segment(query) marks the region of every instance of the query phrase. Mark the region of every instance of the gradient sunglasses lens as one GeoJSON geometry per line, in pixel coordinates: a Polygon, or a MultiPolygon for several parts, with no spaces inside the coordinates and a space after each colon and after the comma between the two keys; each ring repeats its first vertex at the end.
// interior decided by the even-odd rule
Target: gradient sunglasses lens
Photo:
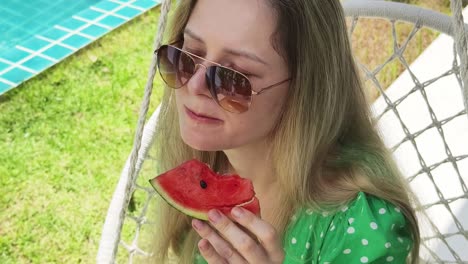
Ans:
{"type": "Polygon", "coordinates": [[[195,63],[191,57],[180,50],[171,46],[165,45],[161,46],[157,53],[157,63],[160,74],[163,80],[169,87],[174,88],[179,88],[186,84],[195,71],[195,63]]]}
{"type": "MultiPolygon", "coordinates": [[[[225,110],[234,113],[241,113],[247,111],[250,105],[252,92],[250,82],[244,75],[225,67],[219,66],[211,66],[206,68],[206,77],[207,85],[214,100],[225,110]]],[[[157,51],[157,63],[160,74],[163,80],[169,87],[177,89],[186,84],[196,71],[196,66],[195,62],[191,56],[180,49],[168,45],[164,45],[157,51]]]]}
{"type": "Polygon", "coordinates": [[[247,111],[250,106],[252,93],[250,81],[243,75],[225,67],[217,66],[212,66],[207,69],[206,73],[208,85],[212,94],[220,106],[227,111],[234,113],[241,113],[247,111]]]}

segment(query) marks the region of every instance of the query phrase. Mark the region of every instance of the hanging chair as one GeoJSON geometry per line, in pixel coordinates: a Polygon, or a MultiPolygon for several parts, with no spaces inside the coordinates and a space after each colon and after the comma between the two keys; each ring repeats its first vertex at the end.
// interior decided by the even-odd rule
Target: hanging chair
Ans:
{"type": "MultiPolygon", "coordinates": [[[[365,30],[366,23],[379,23],[383,21],[389,25],[384,39],[388,43],[379,43],[381,48],[388,44],[392,51],[380,62],[366,65],[360,61],[358,52],[363,52],[360,47],[353,47],[369,94],[374,94],[377,98],[373,104],[373,111],[377,125],[387,146],[392,149],[397,162],[422,204],[422,208],[417,208],[422,232],[421,258],[430,263],[468,263],[468,97],[468,91],[463,84],[468,84],[466,34],[468,27],[463,21],[461,0],[451,0],[453,17],[411,5],[384,1],[347,0],[343,4],[349,25],[350,38],[357,31],[365,30]],[[429,28],[442,34],[409,66],[406,59],[406,48],[414,42],[418,42],[418,34],[429,28]],[[384,85],[380,74],[393,65],[397,64],[405,70],[391,85],[384,85]],[[398,33],[402,24],[409,25],[409,34],[402,39],[398,33]]],[[[156,202],[154,189],[148,185],[148,179],[153,178],[157,161],[151,158],[150,148],[153,142],[158,113],[157,108],[145,124],[156,69],[155,57],[153,57],[132,152],[125,165],[108,210],[103,229],[97,257],[97,263],[133,262],[152,254],[146,239],[158,231],[153,228],[152,214],[147,212],[156,202]]],[[[162,1],[160,19],[154,49],[160,46],[171,4],[170,0],[162,1]]],[[[379,39],[379,35],[372,38],[379,39]]]]}

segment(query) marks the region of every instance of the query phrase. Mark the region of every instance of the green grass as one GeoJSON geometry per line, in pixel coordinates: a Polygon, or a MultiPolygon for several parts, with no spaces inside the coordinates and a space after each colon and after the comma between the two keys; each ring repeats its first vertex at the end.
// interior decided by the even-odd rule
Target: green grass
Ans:
{"type": "MultiPolygon", "coordinates": [[[[152,52],[153,37],[156,29],[159,11],[154,10],[110,34],[40,75],[0,97],[0,263],[94,263],[100,236],[101,229],[108,205],[122,168],[133,144],[133,138],[152,52]]],[[[155,89],[151,110],[157,105],[162,91],[155,89]]]]}

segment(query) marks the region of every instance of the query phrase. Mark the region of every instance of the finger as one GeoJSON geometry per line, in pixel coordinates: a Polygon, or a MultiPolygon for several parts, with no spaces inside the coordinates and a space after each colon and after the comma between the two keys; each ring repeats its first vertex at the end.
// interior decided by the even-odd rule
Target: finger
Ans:
{"type": "Polygon", "coordinates": [[[228,262],[223,258],[219,255],[207,239],[201,239],[198,243],[198,247],[201,254],[205,260],[209,263],[223,263],[227,264],[228,262]]]}
{"type": "Polygon", "coordinates": [[[237,221],[241,225],[254,234],[263,246],[267,254],[271,260],[276,261],[282,261],[284,258],[284,251],[278,234],[276,230],[272,225],[268,223],[249,211],[244,209],[241,207],[234,207],[231,212],[233,219],[237,221]]]}
{"type": "MultiPolygon", "coordinates": [[[[215,252],[210,252],[208,247],[207,249],[208,254],[212,255],[216,260],[216,255],[223,259],[228,260],[229,263],[245,263],[245,261],[238,253],[234,251],[230,244],[225,240],[218,234],[207,224],[197,219],[192,219],[192,225],[197,233],[210,244],[209,246],[213,248],[215,252]]],[[[204,243],[203,241],[199,243],[204,243]]]]}
{"type": "Polygon", "coordinates": [[[258,244],[256,240],[250,236],[245,232],[226,216],[217,210],[210,210],[208,213],[208,217],[210,222],[213,226],[240,254],[240,255],[250,263],[265,263],[267,259],[266,255],[262,247],[258,244]]]}

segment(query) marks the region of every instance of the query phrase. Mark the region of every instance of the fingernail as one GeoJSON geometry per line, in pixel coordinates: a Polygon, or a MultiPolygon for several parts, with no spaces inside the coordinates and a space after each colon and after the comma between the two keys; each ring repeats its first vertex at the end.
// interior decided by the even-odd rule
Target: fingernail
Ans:
{"type": "Polygon", "coordinates": [[[221,215],[218,210],[214,209],[215,210],[210,210],[208,214],[208,216],[211,222],[215,223],[219,222],[220,218],[221,220],[221,215]]]}
{"type": "Polygon", "coordinates": [[[243,209],[239,207],[234,207],[231,212],[232,215],[237,218],[241,218],[241,217],[243,213],[243,209]]]}
{"type": "Polygon", "coordinates": [[[204,223],[199,220],[195,219],[192,220],[192,225],[196,230],[200,230],[204,227],[204,223]]]}
{"type": "Polygon", "coordinates": [[[204,251],[208,249],[208,241],[204,239],[202,239],[201,241],[200,239],[199,245],[198,243],[200,250],[204,251]]]}

